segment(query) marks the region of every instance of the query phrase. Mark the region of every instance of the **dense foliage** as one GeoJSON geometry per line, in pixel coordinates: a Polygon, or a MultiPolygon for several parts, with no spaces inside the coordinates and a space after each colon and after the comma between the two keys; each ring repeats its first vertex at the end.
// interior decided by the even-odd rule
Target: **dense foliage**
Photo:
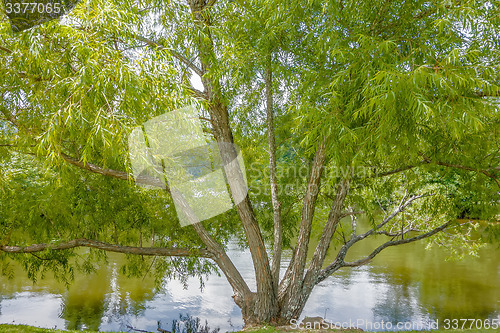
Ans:
{"type": "MultiPolygon", "coordinates": [[[[339,267],[327,265],[321,252],[346,247],[357,235],[355,219],[342,218],[361,211],[372,219],[373,235],[383,234],[393,241],[446,226],[450,232],[433,234],[429,241],[448,247],[457,255],[474,254],[483,241],[473,231],[490,223],[489,230],[494,235],[500,200],[500,114],[497,109],[500,93],[500,4],[495,1],[390,1],[272,1],[119,1],[85,0],[66,16],[15,34],[6,16],[0,17],[0,246],[25,246],[44,243],[59,244],[76,238],[130,246],[198,249],[208,245],[197,229],[179,227],[171,197],[166,191],[137,188],[130,175],[127,140],[131,129],[154,117],[187,105],[196,105],[208,139],[222,141],[232,138],[242,149],[248,170],[250,207],[230,211],[202,223],[205,229],[223,248],[233,236],[252,249],[250,232],[253,210],[266,243],[273,243],[278,229],[284,249],[293,247],[296,257],[290,278],[280,285],[291,293],[283,298],[305,302],[312,287],[339,267]],[[306,273],[304,268],[310,235],[319,240],[318,255],[306,273]],[[280,212],[275,209],[269,183],[277,183],[280,212]],[[295,282],[304,286],[304,297],[292,293],[295,282]],[[269,167],[269,154],[275,154],[276,166],[269,167]],[[268,144],[268,132],[277,140],[268,144]],[[305,207],[312,203],[312,215],[305,207]],[[227,126],[221,121],[228,115],[227,126]]],[[[52,269],[59,278],[70,277],[74,267],[88,271],[105,255],[99,250],[45,250],[37,254],[0,253],[2,273],[9,274],[8,260],[19,260],[33,279],[52,269]]],[[[124,272],[133,276],[155,271],[159,279],[165,275],[183,278],[190,274],[202,276],[215,267],[214,262],[194,254],[187,256],[149,259],[132,255],[124,272]]],[[[282,317],[296,316],[301,306],[279,298],[277,309],[284,309],[282,317]]],[[[257,316],[265,322],[280,316],[276,312],[257,316]]]]}

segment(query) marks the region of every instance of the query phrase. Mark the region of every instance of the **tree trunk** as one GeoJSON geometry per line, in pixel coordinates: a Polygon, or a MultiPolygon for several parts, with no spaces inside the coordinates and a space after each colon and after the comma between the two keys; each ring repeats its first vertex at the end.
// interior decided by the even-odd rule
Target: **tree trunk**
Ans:
{"type": "Polygon", "coordinates": [[[237,152],[233,145],[234,141],[229,119],[228,108],[224,103],[219,90],[219,82],[211,76],[210,70],[214,56],[210,27],[210,16],[205,10],[210,4],[204,0],[188,0],[192,15],[197,23],[197,28],[204,32],[208,38],[200,37],[198,44],[198,50],[201,67],[202,82],[204,86],[208,104],[208,109],[213,126],[213,133],[219,146],[220,153],[224,168],[233,197],[236,203],[236,208],[241,220],[251,254],[255,272],[257,288],[257,292],[249,303],[253,311],[250,311],[246,305],[242,307],[243,312],[247,313],[245,324],[250,325],[255,322],[271,322],[275,320],[278,312],[277,293],[273,283],[270,265],[260,229],[248,195],[242,172],[237,161],[237,152]]]}
{"type": "Polygon", "coordinates": [[[237,197],[244,193],[244,196],[240,197],[241,201],[236,206],[237,211],[241,219],[251,253],[255,271],[257,287],[257,294],[255,298],[254,311],[256,316],[259,321],[270,322],[274,321],[277,314],[277,294],[273,284],[271,270],[268,257],[260,230],[251,204],[246,190],[241,190],[246,187],[238,163],[234,163],[237,159],[237,153],[232,144],[226,143],[233,143],[233,138],[229,125],[227,109],[220,105],[219,108],[211,108],[211,114],[214,124],[214,134],[219,144],[223,165],[228,166],[225,170],[233,197],[237,197]]]}
{"type": "Polygon", "coordinates": [[[276,150],[274,124],[273,107],[272,71],[272,57],[270,53],[267,59],[265,74],[266,106],[268,137],[269,158],[270,180],[271,197],[272,201],[274,224],[274,239],[272,265],[272,274],[274,289],[278,290],[280,268],[282,248],[282,231],[281,210],[281,206],[278,195],[278,185],[276,159],[276,150]]]}
{"type": "Polygon", "coordinates": [[[312,165],[303,205],[300,227],[297,243],[294,253],[294,259],[290,264],[290,269],[286,272],[284,277],[280,286],[279,301],[281,310],[285,318],[296,318],[298,309],[302,308],[309,295],[304,295],[303,290],[303,284],[304,272],[309,244],[312,222],[314,215],[315,205],[319,190],[320,182],[326,157],[326,138],[319,143],[312,165]]]}

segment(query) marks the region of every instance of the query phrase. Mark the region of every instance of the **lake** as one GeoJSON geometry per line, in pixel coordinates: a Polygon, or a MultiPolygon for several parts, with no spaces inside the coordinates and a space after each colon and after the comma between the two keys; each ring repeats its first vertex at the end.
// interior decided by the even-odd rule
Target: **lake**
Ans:
{"type": "MultiPolygon", "coordinates": [[[[486,319],[500,319],[500,251],[497,246],[490,245],[482,250],[479,258],[467,257],[461,261],[446,261],[447,254],[443,249],[435,247],[425,251],[423,243],[415,243],[387,249],[366,266],[354,269],[345,268],[316,287],[307,304],[301,318],[305,316],[321,316],[332,322],[357,324],[361,329],[388,330],[388,326],[381,327],[380,322],[391,323],[390,330],[397,330],[396,324],[413,325],[413,329],[437,320],[442,324],[448,319],[476,319],[476,323],[486,319]]],[[[180,313],[195,316],[207,321],[211,328],[220,327],[221,332],[239,330],[243,325],[240,311],[233,301],[231,288],[224,278],[214,274],[209,277],[201,293],[198,279],[189,279],[187,287],[178,281],[165,280],[160,288],[156,288],[153,279],[149,276],[142,278],[127,278],[119,274],[120,265],[124,262],[124,255],[110,254],[109,265],[100,268],[95,274],[75,276],[75,281],[68,289],[48,274],[46,279],[33,284],[19,266],[15,266],[15,277],[12,281],[0,276],[0,323],[25,324],[49,328],[72,329],[88,329],[104,331],[131,331],[129,327],[154,332],[158,326],[170,330],[173,319],[177,319],[180,313]]],[[[240,249],[235,243],[230,243],[228,253],[250,286],[254,288],[253,269],[249,251],[240,249]]],[[[352,249],[351,260],[374,248],[378,240],[374,240],[352,249]]],[[[286,267],[290,253],[286,253],[282,268],[286,267]]]]}

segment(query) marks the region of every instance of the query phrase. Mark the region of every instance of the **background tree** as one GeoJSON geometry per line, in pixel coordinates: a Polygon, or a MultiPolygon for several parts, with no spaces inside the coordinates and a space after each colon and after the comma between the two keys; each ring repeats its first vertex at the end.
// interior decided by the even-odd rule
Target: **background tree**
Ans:
{"type": "MultiPolygon", "coordinates": [[[[132,3],[100,0],[82,3],[60,21],[53,21],[15,35],[4,16],[0,28],[0,104],[2,176],[0,219],[3,271],[8,274],[8,259],[19,260],[33,279],[53,269],[60,278],[71,277],[74,267],[89,271],[107,250],[131,255],[124,273],[139,274],[152,269],[157,275],[184,278],[188,275],[202,276],[217,266],[229,281],[246,325],[268,322],[284,323],[300,314],[314,286],[342,268],[364,265],[385,248],[429,238],[459,254],[473,253],[482,243],[470,233],[477,223],[456,221],[464,213],[459,201],[472,196],[477,216],[493,220],[498,213],[499,167],[499,4],[488,1],[319,1],[297,2],[265,1],[141,1],[132,3]],[[220,143],[239,143],[249,166],[249,194],[234,210],[184,229],[178,225],[169,191],[149,191],[133,186],[127,156],[127,137],[133,127],[163,113],[195,102],[208,135],[220,143]],[[258,287],[252,292],[224,250],[229,238],[237,237],[250,249],[258,287]],[[346,254],[355,243],[380,235],[381,244],[365,257],[346,262],[346,254]],[[293,257],[282,279],[278,279],[282,248],[292,248],[293,257]],[[373,222],[368,230],[358,230],[355,216],[366,213],[373,222]],[[80,246],[95,249],[82,256],[74,250],[80,246]],[[326,263],[328,251],[336,251],[336,259],[326,263]],[[265,240],[273,244],[272,254],[266,251],[265,240]],[[311,238],[317,239],[317,247],[310,249],[311,238]],[[192,83],[201,79],[201,87],[192,83]]],[[[223,160],[234,160],[235,151],[221,150],[223,160]]],[[[230,184],[232,192],[242,184],[230,184]]]]}

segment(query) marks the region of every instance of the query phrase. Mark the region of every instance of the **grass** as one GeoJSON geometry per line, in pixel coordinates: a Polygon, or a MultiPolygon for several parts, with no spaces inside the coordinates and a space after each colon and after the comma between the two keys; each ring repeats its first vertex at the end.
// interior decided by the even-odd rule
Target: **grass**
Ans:
{"type": "Polygon", "coordinates": [[[67,330],[51,329],[40,328],[31,326],[23,325],[0,324],[0,333],[62,333],[75,332],[82,333],[82,331],[67,330]]]}
{"type": "Polygon", "coordinates": [[[21,325],[0,324],[0,333],[71,333],[82,333],[82,331],[71,330],[49,329],[34,327],[33,326],[21,325]]]}
{"type": "MultiPolygon", "coordinates": [[[[82,331],[67,330],[51,329],[40,328],[31,326],[22,325],[18,325],[0,324],[0,333],[66,333],[70,332],[75,333],[81,333],[82,331]]],[[[492,329],[471,329],[469,330],[435,330],[429,332],[438,333],[491,333],[497,331],[492,329]]],[[[290,330],[283,331],[274,327],[264,327],[260,328],[254,328],[242,331],[248,333],[274,333],[293,332],[290,330]]],[[[359,333],[359,331],[353,330],[342,330],[342,333],[359,333]]],[[[430,331],[405,331],[405,333],[419,333],[428,332],[430,331]]],[[[306,332],[311,332],[307,330],[298,330],[305,333],[306,332]]]]}
{"type": "MultiPolygon", "coordinates": [[[[0,324],[0,332],[3,333],[47,333],[49,332],[54,333],[58,332],[56,333],[68,332],[68,331],[56,330],[39,328],[30,326],[22,325],[14,325],[0,324]]],[[[69,331],[71,332],[77,332],[75,331],[69,331]]]]}
{"type": "MultiPolygon", "coordinates": [[[[262,327],[260,328],[253,328],[245,330],[241,333],[279,333],[302,332],[306,333],[309,332],[322,332],[320,333],[329,332],[335,332],[338,330],[315,330],[317,331],[309,330],[290,330],[292,329],[280,330],[279,328],[271,327],[262,327]]],[[[422,333],[426,332],[439,333],[489,333],[498,332],[498,330],[492,329],[469,329],[465,330],[442,329],[436,330],[428,331],[430,330],[422,331],[398,331],[404,333],[422,333]]],[[[342,333],[360,333],[360,331],[358,330],[347,329],[343,329],[339,331],[342,333]]]]}

